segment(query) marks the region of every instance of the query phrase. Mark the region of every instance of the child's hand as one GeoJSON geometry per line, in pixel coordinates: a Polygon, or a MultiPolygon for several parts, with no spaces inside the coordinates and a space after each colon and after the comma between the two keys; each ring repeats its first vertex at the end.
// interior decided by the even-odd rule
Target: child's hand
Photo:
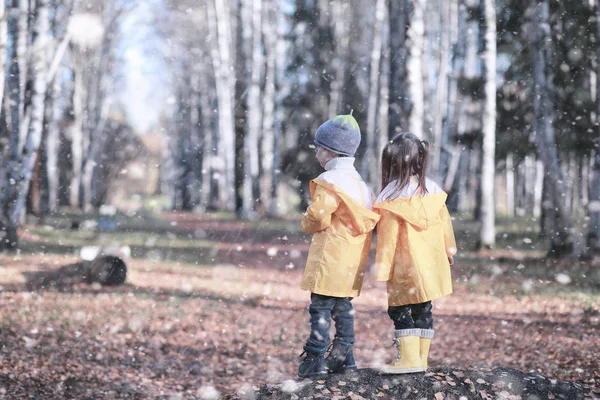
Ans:
{"type": "Polygon", "coordinates": [[[454,263],[454,261],[453,257],[448,257],[449,264],[452,266],[454,263]]]}

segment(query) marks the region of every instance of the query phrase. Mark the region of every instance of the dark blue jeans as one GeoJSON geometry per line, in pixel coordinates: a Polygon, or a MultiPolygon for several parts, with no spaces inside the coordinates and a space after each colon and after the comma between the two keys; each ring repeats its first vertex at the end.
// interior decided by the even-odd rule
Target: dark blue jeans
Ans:
{"type": "Polygon", "coordinates": [[[355,341],[354,326],[354,313],[351,301],[354,298],[348,297],[335,297],[322,295],[311,293],[311,303],[309,307],[310,319],[310,336],[304,347],[305,351],[316,354],[323,354],[326,350],[330,342],[329,332],[332,318],[335,323],[335,339],[342,344],[349,345],[354,345],[355,341]]]}
{"type": "Polygon", "coordinates": [[[388,314],[393,321],[396,330],[417,328],[424,329],[433,329],[432,305],[431,301],[428,302],[410,305],[396,306],[392,306],[388,307],[388,314]]]}

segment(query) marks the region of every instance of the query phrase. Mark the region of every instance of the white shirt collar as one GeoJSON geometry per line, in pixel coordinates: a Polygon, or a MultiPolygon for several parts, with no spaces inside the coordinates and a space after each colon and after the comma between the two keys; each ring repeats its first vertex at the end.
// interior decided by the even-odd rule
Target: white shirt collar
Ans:
{"type": "Polygon", "coordinates": [[[333,170],[338,170],[342,169],[351,170],[355,170],[354,164],[355,158],[353,157],[337,157],[330,160],[326,163],[324,167],[326,171],[333,170]]]}

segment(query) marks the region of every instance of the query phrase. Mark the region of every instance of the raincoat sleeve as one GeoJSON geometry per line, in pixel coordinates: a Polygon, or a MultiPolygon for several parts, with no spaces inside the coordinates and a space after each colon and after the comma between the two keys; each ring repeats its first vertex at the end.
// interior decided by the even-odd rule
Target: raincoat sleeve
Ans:
{"type": "Polygon", "coordinates": [[[456,243],[450,215],[447,208],[444,203],[440,211],[440,216],[443,223],[443,227],[445,246],[447,256],[450,257],[454,256],[457,252],[457,247],[456,243]]]}
{"type": "Polygon", "coordinates": [[[393,265],[398,238],[400,221],[391,213],[381,209],[381,217],[377,226],[377,241],[376,258],[374,272],[374,278],[378,281],[387,281],[391,279],[393,270],[393,265]]]}
{"type": "Polygon", "coordinates": [[[313,200],[313,204],[309,206],[301,222],[301,228],[304,233],[311,234],[325,229],[329,227],[331,223],[331,215],[337,210],[339,203],[339,199],[336,195],[317,185],[312,196],[313,200]]]}

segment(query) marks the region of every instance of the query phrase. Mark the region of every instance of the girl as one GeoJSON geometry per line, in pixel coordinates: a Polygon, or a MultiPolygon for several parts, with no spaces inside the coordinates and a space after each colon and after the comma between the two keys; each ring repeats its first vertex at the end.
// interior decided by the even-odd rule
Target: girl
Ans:
{"type": "Polygon", "coordinates": [[[383,189],[377,199],[373,209],[380,215],[375,270],[375,278],[379,281],[387,281],[388,305],[388,314],[395,324],[394,339],[399,354],[393,363],[382,368],[383,372],[396,374],[426,371],[430,343],[434,333],[431,301],[452,292],[450,268],[457,250],[450,217],[445,202],[447,195],[437,184],[426,178],[429,154],[429,144],[411,133],[399,133],[385,146],[382,156],[381,173],[383,189]]]}

